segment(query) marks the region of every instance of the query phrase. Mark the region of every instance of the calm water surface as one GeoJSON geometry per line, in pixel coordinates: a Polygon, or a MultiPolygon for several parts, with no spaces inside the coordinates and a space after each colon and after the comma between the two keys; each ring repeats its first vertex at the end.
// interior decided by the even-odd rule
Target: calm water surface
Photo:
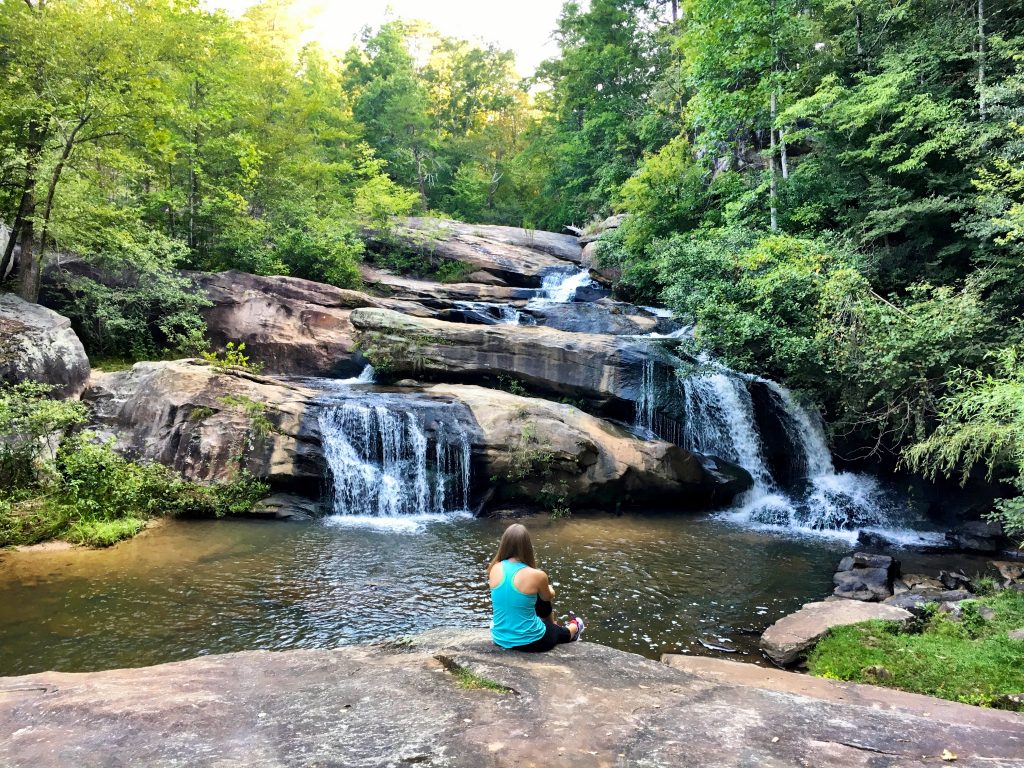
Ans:
{"type": "MultiPolygon", "coordinates": [[[[49,670],[80,671],[147,665],[208,654],[253,649],[324,648],[445,626],[487,627],[490,607],[483,571],[507,522],[484,519],[433,523],[416,533],[326,524],[289,524],[248,521],[171,522],[109,550],[0,553],[0,676],[49,670]]],[[[849,545],[829,540],[774,537],[710,518],[645,516],[528,520],[540,561],[557,585],[556,611],[575,610],[589,620],[586,638],[655,658],[666,652],[712,654],[760,662],[756,646],[759,633],[780,616],[830,591],[832,571],[849,545]]],[[[935,571],[953,561],[903,553],[904,570],[935,571]]],[[[984,561],[957,559],[970,572],[983,570],[984,561]]]]}

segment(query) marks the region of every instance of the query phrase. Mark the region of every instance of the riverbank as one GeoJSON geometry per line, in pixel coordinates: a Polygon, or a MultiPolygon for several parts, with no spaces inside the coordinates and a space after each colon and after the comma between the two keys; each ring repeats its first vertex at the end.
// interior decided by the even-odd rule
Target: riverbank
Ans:
{"type": "Polygon", "coordinates": [[[748,666],[719,662],[710,673],[703,665],[675,667],[588,642],[563,646],[544,656],[517,655],[494,648],[483,630],[434,632],[391,644],[312,651],[253,652],[207,657],[154,667],[83,674],[45,673],[0,681],[0,763],[11,766],[122,765],[126,755],[139,765],[347,766],[598,766],[869,765],[941,764],[944,754],[957,756],[957,765],[1014,766],[1024,761],[1024,716],[889,692],[884,707],[859,687],[816,681],[816,690],[780,691],[749,677],[748,666]],[[496,683],[502,691],[465,682],[475,678],[496,683]],[[735,676],[721,670],[739,666],[735,676]]]}

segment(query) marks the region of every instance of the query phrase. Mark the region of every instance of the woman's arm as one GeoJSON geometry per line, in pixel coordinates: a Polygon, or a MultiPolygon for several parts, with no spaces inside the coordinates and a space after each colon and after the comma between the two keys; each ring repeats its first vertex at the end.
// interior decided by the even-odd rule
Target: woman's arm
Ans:
{"type": "Polygon", "coordinates": [[[555,591],[550,582],[546,572],[537,570],[538,577],[537,594],[542,600],[551,601],[555,598],[555,591]]]}

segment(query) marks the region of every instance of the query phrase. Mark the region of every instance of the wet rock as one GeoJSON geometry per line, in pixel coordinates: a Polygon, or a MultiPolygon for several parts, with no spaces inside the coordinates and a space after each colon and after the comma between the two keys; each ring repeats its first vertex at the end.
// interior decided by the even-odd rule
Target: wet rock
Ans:
{"type": "Polygon", "coordinates": [[[843,598],[867,601],[881,601],[893,595],[893,582],[899,571],[899,563],[888,556],[858,552],[842,559],[833,578],[835,586],[834,595],[843,598]]]}
{"type": "Polygon", "coordinates": [[[387,231],[365,230],[364,236],[371,251],[399,251],[419,256],[438,264],[446,261],[464,264],[469,271],[466,282],[515,287],[540,287],[543,275],[549,270],[580,264],[583,249],[573,236],[517,228],[466,224],[450,220],[416,217],[395,220],[387,231]]]}
{"type": "Polygon", "coordinates": [[[923,574],[910,573],[902,575],[901,580],[912,590],[918,590],[923,589],[940,591],[946,588],[944,584],[937,579],[923,574]]]}
{"type": "Polygon", "coordinates": [[[837,600],[829,602],[819,602],[806,604],[796,612],[777,621],[761,635],[760,647],[772,661],[781,666],[790,666],[800,660],[833,627],[847,625],[875,619],[896,621],[904,624],[913,618],[909,611],[891,605],[864,602],[857,600],[837,600]]]}
{"type": "Polygon", "coordinates": [[[12,383],[31,381],[54,386],[53,394],[60,397],[79,397],[90,374],[90,363],[83,347],[67,318],[40,305],[27,302],[13,294],[0,294],[0,380],[12,383]]]}
{"type": "Polygon", "coordinates": [[[252,516],[260,518],[298,522],[306,522],[320,516],[321,512],[318,503],[308,498],[292,494],[278,493],[270,496],[257,503],[249,513],[252,516]]]}
{"type": "Polygon", "coordinates": [[[673,444],[659,440],[641,440],[621,427],[588,414],[572,406],[481,387],[458,385],[437,385],[423,391],[427,396],[451,398],[469,407],[480,433],[474,439],[473,451],[483,462],[478,474],[491,479],[496,490],[495,503],[519,499],[539,500],[547,496],[560,496],[570,504],[597,504],[605,506],[654,506],[671,509],[689,509],[724,503],[753,483],[748,475],[738,467],[712,475],[705,471],[700,458],[673,444]]]}
{"type": "Polygon", "coordinates": [[[52,672],[0,680],[0,764],[14,768],[74,767],[208,765],[265,768],[284,766],[447,766],[451,768],[547,765],[592,768],[599,766],[828,766],[832,768],[915,764],[937,762],[943,748],[957,753],[964,764],[1008,767],[1020,761],[1020,721],[1017,715],[859,685],[810,678],[733,662],[718,662],[713,672],[661,663],[589,642],[566,644],[541,657],[504,651],[491,645],[485,630],[434,632],[399,642],[321,650],[235,653],[137,669],[71,674],[52,672]],[[499,684],[505,692],[459,688],[452,672],[463,668],[499,684]],[[784,681],[763,681],[768,672],[786,676],[784,681]]]}
{"type": "Polygon", "coordinates": [[[1009,546],[1009,540],[1005,535],[1001,525],[997,523],[977,520],[968,522],[951,531],[946,533],[946,539],[959,548],[968,551],[986,553],[997,552],[1009,546]]]}
{"type": "Polygon", "coordinates": [[[603,299],[591,302],[557,303],[529,307],[522,312],[535,319],[537,326],[576,333],[619,335],[645,335],[660,330],[664,325],[661,319],[649,312],[633,305],[603,299]]]}
{"type": "Polygon", "coordinates": [[[974,586],[971,580],[967,575],[959,571],[953,572],[942,570],[939,574],[939,580],[946,589],[953,590],[958,590],[962,589],[972,593],[975,591],[974,586]]]}

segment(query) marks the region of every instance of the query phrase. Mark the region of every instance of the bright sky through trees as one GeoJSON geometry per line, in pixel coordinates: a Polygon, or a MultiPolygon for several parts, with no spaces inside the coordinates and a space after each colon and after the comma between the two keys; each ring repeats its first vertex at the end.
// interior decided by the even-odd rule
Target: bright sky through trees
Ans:
{"type": "MultiPolygon", "coordinates": [[[[331,2],[313,0],[298,0],[291,6],[298,19],[288,19],[290,23],[298,21],[306,28],[305,38],[319,42],[326,50],[343,51],[349,47],[365,26],[377,27],[390,18],[419,19],[429,22],[444,35],[496,44],[501,48],[515,51],[518,69],[523,75],[530,74],[542,60],[557,55],[558,49],[552,37],[562,4],[560,0],[523,0],[505,4],[485,3],[478,0],[338,0],[331,2]]],[[[241,14],[247,8],[255,4],[254,0],[208,0],[207,6],[226,9],[230,14],[241,14]]]]}

